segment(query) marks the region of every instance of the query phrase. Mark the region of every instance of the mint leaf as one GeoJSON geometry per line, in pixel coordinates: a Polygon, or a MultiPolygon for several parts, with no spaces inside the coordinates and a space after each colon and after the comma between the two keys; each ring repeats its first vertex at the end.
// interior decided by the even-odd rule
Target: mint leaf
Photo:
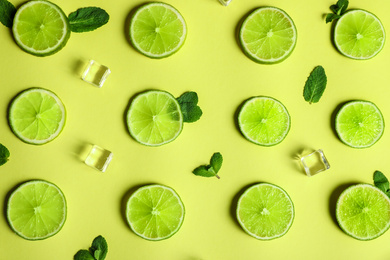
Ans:
{"type": "Polygon", "coordinates": [[[84,7],[86,8],[81,8],[69,14],[68,18],[70,26],[71,32],[85,32],[92,31],[102,26],[108,22],[109,18],[108,13],[104,10],[100,8],[96,7],[84,7]]]}
{"type": "Polygon", "coordinates": [[[390,197],[390,191],[389,182],[388,180],[383,173],[379,171],[375,171],[374,174],[373,178],[374,182],[374,185],[385,193],[390,197]]]}
{"type": "Polygon", "coordinates": [[[201,166],[200,166],[193,170],[193,173],[198,176],[207,177],[212,177],[216,176],[215,172],[209,171],[209,167],[208,167],[204,165],[203,165],[201,166]]]}
{"type": "Polygon", "coordinates": [[[303,95],[305,100],[311,104],[312,103],[317,103],[320,99],[326,87],[327,81],[327,79],[324,68],[321,66],[316,66],[309,76],[305,84],[304,89],[303,95]]]}
{"type": "Polygon", "coordinates": [[[223,159],[222,155],[218,152],[216,153],[214,153],[210,161],[210,164],[213,169],[214,169],[215,173],[218,173],[222,165],[223,159]]]}
{"type": "Polygon", "coordinates": [[[199,120],[203,113],[199,106],[197,105],[198,101],[198,96],[196,92],[187,92],[183,94],[176,100],[179,102],[183,116],[183,121],[189,123],[195,122],[195,121],[199,120]]]}
{"type": "Polygon", "coordinates": [[[94,239],[92,245],[91,250],[93,253],[96,260],[104,260],[107,254],[108,250],[108,246],[106,240],[100,235],[94,239]]]}
{"type": "Polygon", "coordinates": [[[328,14],[326,17],[326,23],[332,22],[334,20],[340,18],[342,14],[344,14],[348,6],[349,2],[348,0],[338,0],[338,2],[334,5],[330,6],[330,10],[335,14],[328,14]]]}
{"type": "Polygon", "coordinates": [[[336,14],[330,13],[328,15],[327,13],[326,19],[326,23],[332,22],[332,21],[341,17],[341,16],[336,14]]]}
{"type": "Polygon", "coordinates": [[[9,28],[12,28],[14,16],[15,16],[16,10],[15,6],[11,3],[6,0],[0,0],[0,22],[4,25],[9,28]]]}
{"type": "Polygon", "coordinates": [[[0,166],[6,163],[7,162],[10,155],[10,152],[9,151],[4,145],[0,144],[0,166]]]}
{"type": "Polygon", "coordinates": [[[74,257],[74,260],[95,260],[95,259],[88,250],[79,250],[74,257]]]}

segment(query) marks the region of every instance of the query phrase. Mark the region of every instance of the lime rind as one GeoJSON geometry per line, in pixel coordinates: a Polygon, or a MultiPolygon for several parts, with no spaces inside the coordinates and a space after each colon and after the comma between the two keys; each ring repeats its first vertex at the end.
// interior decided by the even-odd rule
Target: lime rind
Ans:
{"type": "MultiPolygon", "coordinates": [[[[374,145],[383,136],[385,125],[384,118],[381,112],[377,106],[373,102],[361,100],[354,101],[350,101],[343,105],[337,114],[335,120],[335,129],[340,140],[349,147],[361,149],[370,147],[374,145]],[[342,123],[342,119],[344,111],[345,111],[351,107],[354,111],[353,106],[359,104],[362,106],[369,106],[369,108],[374,110],[375,115],[366,116],[366,118],[370,119],[377,116],[377,120],[375,120],[379,129],[375,129],[374,136],[372,132],[364,134],[372,140],[368,143],[366,142],[362,143],[362,140],[350,140],[346,134],[349,132],[344,133],[345,131],[341,128],[342,123]]],[[[354,137],[360,136],[356,133],[352,136],[354,137]]],[[[350,127],[348,127],[348,131],[354,130],[350,127]]],[[[346,122],[350,124],[352,122],[346,122]]]]}
{"type": "Polygon", "coordinates": [[[26,143],[31,144],[38,145],[42,145],[52,141],[53,140],[58,137],[64,128],[66,121],[66,110],[64,105],[61,100],[56,94],[49,90],[42,88],[32,88],[25,90],[18,94],[13,100],[10,105],[9,110],[9,117],[8,115],[9,124],[14,134],[21,140],[26,143]],[[61,121],[59,121],[56,131],[51,134],[48,138],[39,140],[40,139],[32,139],[25,136],[22,133],[15,124],[14,119],[14,113],[17,108],[17,103],[28,95],[35,92],[43,95],[47,95],[55,100],[56,103],[61,111],[62,115],[61,121]]]}
{"type": "MultiPolygon", "coordinates": [[[[128,224],[133,232],[137,235],[146,240],[153,241],[159,241],[167,239],[171,237],[179,231],[184,221],[185,213],[185,208],[183,203],[180,197],[175,190],[170,187],[164,185],[156,184],[149,184],[151,185],[146,185],[136,190],[130,197],[127,202],[126,207],[126,217],[128,224]],[[172,229],[169,234],[162,237],[152,237],[148,236],[143,233],[137,228],[135,226],[130,218],[131,204],[134,199],[136,198],[139,193],[146,191],[150,191],[157,188],[158,189],[162,189],[170,194],[175,198],[178,203],[179,207],[181,207],[181,215],[178,221],[176,228],[172,229]]],[[[150,204],[152,199],[153,199],[149,193],[148,199],[151,201],[144,201],[141,203],[148,208],[152,206],[150,204]]],[[[145,219],[143,218],[137,220],[142,221],[145,219]]],[[[147,208],[146,211],[150,211],[147,208]]],[[[160,199],[163,197],[161,195],[160,199]]],[[[145,214],[145,212],[142,213],[145,214]]],[[[158,229],[158,227],[155,228],[158,229]]]]}
{"type": "MultiPolygon", "coordinates": [[[[168,92],[159,90],[150,90],[137,95],[133,100],[132,100],[127,113],[126,117],[127,125],[130,135],[138,142],[144,145],[154,147],[160,146],[171,142],[175,140],[179,136],[182,131],[183,127],[183,115],[181,110],[180,105],[177,100],[173,95],[168,92]],[[160,95],[164,95],[168,97],[170,102],[171,100],[175,105],[174,109],[178,112],[174,114],[178,116],[177,120],[179,124],[179,127],[171,138],[165,140],[161,142],[156,143],[152,143],[147,140],[143,140],[139,137],[139,133],[136,133],[134,125],[134,122],[132,122],[131,118],[134,112],[137,108],[139,101],[145,98],[149,95],[154,95],[152,94],[160,95]]],[[[151,111],[151,113],[156,113],[156,111],[151,111]]]]}
{"type": "MultiPolygon", "coordinates": [[[[9,225],[14,232],[21,237],[27,240],[41,240],[46,239],[55,235],[62,229],[65,223],[67,216],[67,204],[66,199],[63,193],[60,188],[56,185],[50,182],[42,180],[30,180],[18,186],[11,194],[8,199],[7,206],[7,220],[9,225]],[[43,184],[49,187],[46,189],[53,188],[60,197],[63,203],[62,207],[63,211],[61,222],[57,223],[57,227],[51,232],[48,233],[43,236],[30,236],[23,234],[23,230],[19,230],[14,224],[14,220],[12,217],[12,213],[13,209],[12,205],[14,196],[15,196],[22,190],[27,187],[31,185],[35,185],[38,184],[43,184]]],[[[42,221],[42,217],[41,220],[36,222],[38,224],[42,221]]],[[[40,194],[41,196],[45,195],[40,194]]],[[[22,216],[17,216],[20,217],[22,216]]]]}
{"type": "MultiPolygon", "coordinates": [[[[68,19],[64,12],[55,4],[48,1],[42,0],[32,0],[22,5],[17,11],[15,15],[12,30],[14,38],[16,42],[19,46],[21,48],[28,53],[32,54],[32,55],[44,57],[45,56],[51,55],[61,50],[66,44],[70,37],[70,28],[68,19]],[[59,16],[61,18],[63,29],[61,37],[58,40],[57,44],[43,50],[38,50],[26,45],[21,39],[20,34],[18,31],[18,25],[20,16],[23,12],[23,11],[37,4],[42,4],[50,6],[59,16]]],[[[31,43],[31,38],[29,42],[31,43]]]]}
{"type": "MultiPolygon", "coordinates": [[[[378,17],[374,14],[365,10],[359,9],[351,9],[342,15],[336,22],[334,30],[333,41],[338,51],[343,55],[349,58],[357,60],[365,60],[370,59],[374,57],[383,49],[385,42],[386,35],[384,27],[382,23],[378,17]],[[356,38],[351,38],[352,34],[348,35],[348,40],[342,44],[338,41],[341,41],[338,39],[340,35],[338,33],[339,28],[343,26],[344,20],[349,18],[348,16],[354,15],[359,13],[368,16],[378,23],[376,24],[379,26],[382,33],[382,38],[376,40],[372,43],[368,44],[369,47],[376,45],[376,50],[368,55],[353,55],[346,50],[342,45],[351,43],[356,42],[356,38]],[[376,42],[380,42],[379,47],[376,42]]],[[[354,24],[355,28],[353,28],[355,34],[359,28],[356,28],[357,24],[356,23],[356,18],[354,24]]],[[[360,45],[357,49],[356,47],[356,43],[352,50],[360,49],[360,45]]]]}
{"type": "MultiPolygon", "coordinates": [[[[238,122],[239,128],[244,137],[249,141],[253,143],[258,145],[267,147],[276,145],[282,142],[287,136],[290,130],[291,126],[291,118],[289,113],[287,109],[281,102],[274,98],[265,96],[256,96],[258,97],[253,97],[249,99],[244,103],[239,112],[238,117],[238,122]],[[272,130],[279,131],[279,136],[271,142],[266,142],[263,140],[256,139],[253,137],[248,133],[254,129],[247,129],[246,124],[243,119],[247,113],[254,113],[261,112],[261,109],[255,109],[255,111],[248,111],[247,107],[254,104],[256,102],[266,102],[271,100],[272,105],[271,109],[275,109],[275,108],[279,110],[279,117],[282,117],[283,120],[278,120],[273,123],[279,123],[279,128],[272,130]]],[[[258,124],[263,124],[262,119],[258,124]]]]}
{"type": "MultiPolygon", "coordinates": [[[[134,48],[144,55],[150,58],[159,59],[164,58],[170,56],[178,51],[184,44],[186,38],[187,32],[187,26],[185,21],[183,17],[179,11],[171,5],[166,3],[158,2],[151,2],[140,6],[136,11],[132,17],[130,23],[130,27],[129,31],[130,35],[130,40],[134,48]],[[162,7],[176,15],[177,18],[180,22],[182,26],[182,33],[176,46],[170,50],[162,53],[156,53],[146,50],[142,47],[138,41],[135,36],[136,34],[135,30],[136,26],[135,25],[138,20],[138,16],[150,8],[154,7],[162,7]]],[[[159,34],[158,36],[162,39],[161,43],[164,45],[165,44],[163,40],[159,34]]],[[[172,35],[166,34],[165,37],[172,37],[172,35]]],[[[148,39],[143,39],[146,40],[148,39]]],[[[150,47],[152,46],[147,46],[150,47]]]]}
{"type": "MultiPolygon", "coordinates": [[[[236,215],[238,221],[240,225],[246,233],[255,238],[261,240],[271,240],[282,237],[288,232],[292,225],[295,218],[295,212],[294,205],[290,197],[286,191],[280,187],[276,185],[269,183],[260,183],[251,186],[240,196],[237,204],[236,215]],[[245,223],[247,221],[242,219],[241,215],[242,205],[246,198],[247,194],[258,188],[268,188],[271,192],[273,196],[278,195],[279,199],[277,203],[284,200],[285,204],[287,202],[287,207],[289,207],[289,210],[285,210],[286,215],[284,215],[277,220],[281,220],[284,218],[288,218],[287,223],[284,223],[284,227],[282,231],[278,233],[268,236],[260,235],[254,232],[253,230],[260,232],[264,232],[268,233],[273,231],[271,230],[276,228],[274,227],[269,227],[269,230],[264,230],[264,227],[253,227],[252,225],[245,223]],[[263,228],[263,230],[259,229],[263,228]]],[[[252,212],[255,207],[261,210],[261,212],[256,212],[251,216],[252,220],[257,217],[255,214],[261,215],[266,207],[266,203],[267,198],[260,196],[256,199],[249,198],[250,203],[257,204],[256,207],[252,205],[251,210],[252,212]]],[[[256,222],[256,224],[263,224],[260,220],[260,217],[258,217],[259,221],[256,222]]],[[[280,224],[273,221],[273,225],[280,224]]],[[[269,213],[268,209],[266,212],[269,213]]]]}
{"type": "MultiPolygon", "coordinates": [[[[339,225],[342,230],[348,235],[356,239],[364,241],[371,240],[376,238],[384,234],[390,227],[390,200],[388,196],[380,190],[374,186],[369,184],[357,184],[350,187],[343,191],[337,201],[336,206],[336,218],[339,225]],[[364,209],[362,210],[354,208],[348,210],[353,211],[353,215],[350,214],[350,212],[342,212],[345,208],[346,198],[353,192],[357,190],[364,190],[371,190],[372,192],[377,194],[377,196],[372,195],[370,196],[366,195],[365,199],[371,199],[372,206],[378,205],[379,203],[384,203],[387,207],[387,211],[383,212],[377,212],[376,216],[371,218],[366,215],[364,219],[369,224],[373,227],[371,229],[363,223],[350,223],[350,220],[358,217],[357,213],[364,214],[364,209]],[[349,228],[356,229],[363,228],[367,232],[371,231],[374,229],[380,229],[375,234],[363,236],[355,233],[349,228]],[[387,223],[381,227],[378,227],[376,221],[381,218],[382,222],[384,217],[387,223]],[[381,202],[379,200],[381,197],[381,202]]],[[[350,196],[350,200],[361,207],[361,205],[365,205],[366,201],[358,201],[357,199],[350,196]]],[[[360,196],[365,192],[360,191],[360,196]]]]}
{"type": "MultiPolygon", "coordinates": [[[[281,62],[288,58],[292,53],[295,48],[297,40],[297,30],[295,24],[291,18],[286,12],[279,8],[270,6],[261,7],[251,12],[246,18],[241,25],[239,33],[239,38],[241,46],[244,52],[249,58],[258,63],[263,64],[276,64],[281,62]],[[263,12],[267,12],[268,11],[272,11],[279,14],[283,16],[283,18],[290,25],[292,36],[289,40],[291,42],[288,47],[288,48],[283,50],[284,54],[275,58],[263,58],[256,54],[261,50],[257,50],[256,53],[248,47],[249,42],[248,44],[245,40],[245,32],[248,22],[249,24],[254,17],[259,15],[263,12]]],[[[266,53],[273,53],[269,50],[267,50],[266,53]]],[[[256,24],[258,26],[262,25],[256,24]]],[[[267,29],[272,29],[271,27],[267,29]]],[[[264,45],[266,41],[262,44],[264,45]]],[[[267,39],[267,37],[263,37],[267,39]]],[[[259,41],[260,39],[256,40],[259,41]]]]}

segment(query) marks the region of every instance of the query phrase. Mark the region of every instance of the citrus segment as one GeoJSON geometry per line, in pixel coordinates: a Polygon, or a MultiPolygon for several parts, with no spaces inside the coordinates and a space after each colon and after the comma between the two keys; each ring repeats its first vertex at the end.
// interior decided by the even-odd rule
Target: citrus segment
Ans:
{"type": "Polygon", "coordinates": [[[29,240],[38,240],[47,238],[54,235],[61,229],[65,222],[66,216],[66,201],[64,195],[60,189],[55,185],[46,181],[38,180],[34,180],[25,183],[19,186],[9,197],[7,207],[7,217],[10,227],[20,236],[29,240]]]}
{"type": "Polygon", "coordinates": [[[286,12],[278,8],[272,7],[262,7],[255,10],[245,19],[240,28],[239,37],[242,48],[248,57],[259,63],[277,63],[282,61],[290,55],[295,47],[297,39],[297,31],[293,21],[286,12]]]}
{"type": "Polygon", "coordinates": [[[385,40],[385,30],[380,20],[373,14],[364,10],[358,10],[349,11],[342,15],[336,23],[334,31],[334,41],[337,48],[343,55],[353,59],[370,59],[379,53],[383,48],[385,40]]]}
{"type": "Polygon", "coordinates": [[[181,14],[172,6],[165,3],[157,2],[153,2],[144,5],[137,9],[130,21],[130,39],[133,45],[138,51],[147,56],[153,58],[163,58],[171,55],[179,50],[184,43],[186,36],[187,30],[185,21],[181,14]]]}
{"type": "Polygon", "coordinates": [[[129,226],[138,236],[148,240],[162,240],[170,237],[178,231],[183,223],[185,212],[184,206],[178,194],[171,188],[161,185],[156,184],[152,185],[148,185],[140,188],[129,197],[126,208],[126,215],[129,226]]]}
{"type": "Polygon", "coordinates": [[[293,204],[287,193],[281,188],[275,185],[267,183],[261,183],[249,187],[240,197],[238,201],[236,214],[239,223],[248,234],[260,240],[271,240],[282,236],[287,233],[287,232],[292,225],[295,213],[293,204]]]}
{"type": "Polygon", "coordinates": [[[12,29],[15,41],[23,50],[37,56],[45,56],[53,54],[57,52],[65,46],[70,36],[70,30],[67,16],[64,13],[58,6],[50,2],[42,0],[33,0],[22,5],[17,11],[15,15],[12,29]]]}
{"type": "Polygon", "coordinates": [[[376,187],[368,184],[360,184],[349,187],[341,194],[337,202],[336,209],[336,218],[342,230],[349,235],[360,240],[371,240],[381,235],[390,228],[390,200],[388,196],[376,187]]]}

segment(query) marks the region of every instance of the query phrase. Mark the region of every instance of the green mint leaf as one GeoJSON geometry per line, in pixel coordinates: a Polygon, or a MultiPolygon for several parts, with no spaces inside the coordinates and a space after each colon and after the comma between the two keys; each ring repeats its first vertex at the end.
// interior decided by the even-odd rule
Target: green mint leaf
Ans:
{"type": "Polygon", "coordinates": [[[187,92],[183,94],[176,100],[179,102],[183,116],[183,121],[189,123],[195,122],[195,121],[199,120],[203,113],[199,106],[197,105],[198,101],[198,97],[197,93],[193,92],[187,92]]]}
{"type": "Polygon", "coordinates": [[[384,192],[390,197],[389,195],[390,193],[389,181],[388,180],[383,173],[379,171],[375,171],[373,178],[374,182],[374,185],[378,188],[384,192]]]}
{"type": "Polygon", "coordinates": [[[100,235],[94,239],[92,243],[91,251],[92,251],[96,260],[104,260],[107,254],[108,250],[108,246],[106,240],[100,235]]]}
{"type": "Polygon", "coordinates": [[[0,166],[6,163],[7,162],[10,155],[10,152],[9,151],[4,145],[0,144],[0,166]]]}
{"type": "Polygon", "coordinates": [[[74,260],[95,260],[95,259],[88,250],[79,250],[74,257],[74,260]]]}
{"type": "Polygon", "coordinates": [[[317,103],[320,99],[326,87],[327,81],[327,79],[324,68],[321,66],[316,66],[309,76],[305,84],[304,89],[303,95],[305,100],[311,104],[312,103],[317,103]]]}
{"type": "Polygon", "coordinates": [[[100,8],[96,7],[84,7],[86,8],[81,8],[69,14],[68,21],[69,19],[70,28],[72,32],[85,32],[92,31],[102,26],[108,22],[109,18],[108,13],[104,10],[100,8]]]}
{"type": "Polygon", "coordinates": [[[198,176],[207,177],[212,177],[216,176],[215,172],[209,171],[209,167],[208,167],[204,165],[203,165],[201,166],[200,166],[193,170],[193,173],[198,176]]]}
{"type": "Polygon", "coordinates": [[[326,23],[329,23],[336,19],[340,18],[342,16],[333,13],[329,13],[328,15],[327,13],[326,19],[326,23]]]}
{"type": "Polygon", "coordinates": [[[213,169],[216,172],[214,173],[218,173],[222,165],[223,159],[222,155],[218,152],[216,154],[215,152],[211,158],[210,163],[210,164],[213,169]]]}
{"type": "Polygon", "coordinates": [[[334,13],[332,14],[328,14],[326,17],[326,23],[332,22],[334,20],[340,18],[343,13],[345,13],[349,3],[348,0],[340,0],[334,5],[330,6],[330,10],[334,13]]]}
{"type": "Polygon", "coordinates": [[[347,0],[339,0],[336,5],[338,6],[338,11],[336,13],[339,15],[343,15],[341,14],[345,13],[346,10],[349,4],[349,1],[347,0]]]}
{"type": "Polygon", "coordinates": [[[15,16],[16,10],[15,6],[11,3],[6,0],[0,0],[0,22],[4,25],[9,28],[12,28],[14,16],[15,16]]]}

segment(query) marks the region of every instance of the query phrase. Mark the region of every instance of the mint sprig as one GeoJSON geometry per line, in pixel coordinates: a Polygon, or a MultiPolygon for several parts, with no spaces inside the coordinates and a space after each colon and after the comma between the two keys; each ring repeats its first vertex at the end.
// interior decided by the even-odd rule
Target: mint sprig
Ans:
{"type": "Polygon", "coordinates": [[[10,153],[9,151],[4,145],[0,144],[0,166],[6,163],[9,159],[10,153]]]}
{"type": "Polygon", "coordinates": [[[388,196],[390,197],[390,187],[388,179],[387,179],[383,173],[379,171],[375,171],[373,176],[374,184],[374,185],[382,191],[388,196]]]}
{"type": "Polygon", "coordinates": [[[74,260],[104,260],[107,254],[108,250],[108,246],[106,240],[100,235],[94,239],[90,248],[89,251],[84,249],[78,251],[74,257],[74,260]]]}
{"type": "Polygon", "coordinates": [[[176,99],[179,103],[183,116],[183,121],[189,123],[195,122],[200,119],[203,113],[199,106],[197,105],[198,103],[198,96],[196,92],[186,92],[176,99]]]}
{"type": "Polygon", "coordinates": [[[348,6],[349,2],[348,0],[338,0],[338,2],[334,5],[330,6],[330,10],[334,13],[331,13],[327,14],[326,19],[326,23],[332,22],[334,20],[339,18],[345,13],[348,6]]]}
{"type": "Polygon", "coordinates": [[[92,31],[104,25],[109,21],[109,17],[108,13],[104,10],[98,7],[85,7],[77,10],[69,14],[68,18],[70,26],[70,30],[77,33],[84,32],[92,31]]]}
{"type": "Polygon", "coordinates": [[[221,167],[223,162],[223,158],[221,154],[218,152],[216,153],[214,153],[210,160],[210,164],[208,165],[203,165],[198,167],[193,170],[193,173],[198,176],[209,177],[217,177],[219,180],[220,178],[217,173],[218,173],[221,167]]]}
{"type": "Polygon", "coordinates": [[[326,76],[324,68],[321,66],[316,66],[309,76],[305,84],[304,89],[303,95],[305,100],[311,104],[312,103],[317,103],[320,99],[321,98],[326,87],[327,81],[327,76],[326,76]]]}
{"type": "Polygon", "coordinates": [[[14,16],[15,16],[16,10],[15,6],[11,3],[6,0],[0,0],[0,22],[4,25],[9,28],[12,28],[14,16]]]}

